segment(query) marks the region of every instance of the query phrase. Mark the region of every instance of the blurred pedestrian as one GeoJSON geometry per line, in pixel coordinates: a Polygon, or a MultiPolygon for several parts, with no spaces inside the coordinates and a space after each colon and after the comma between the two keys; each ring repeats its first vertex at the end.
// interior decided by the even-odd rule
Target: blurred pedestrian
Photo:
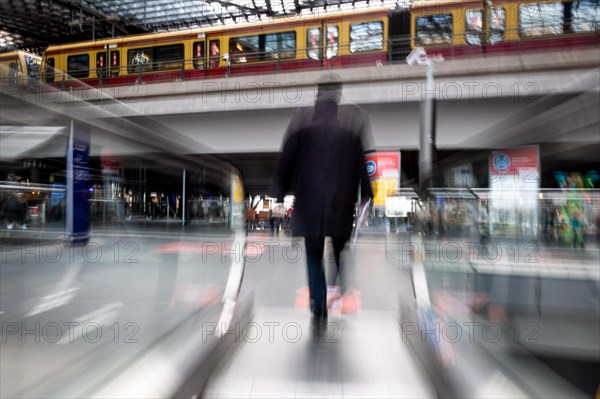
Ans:
{"type": "MultiPolygon", "coordinates": [[[[318,331],[327,325],[327,311],[326,300],[327,288],[325,274],[322,262],[325,238],[329,235],[332,239],[339,273],[339,256],[344,246],[350,237],[353,225],[353,216],[360,183],[363,202],[374,197],[367,175],[361,134],[344,127],[343,121],[338,118],[340,109],[339,104],[341,97],[341,80],[336,74],[327,74],[320,80],[314,109],[310,112],[306,110],[299,111],[305,116],[313,116],[311,121],[294,118],[284,141],[282,153],[276,170],[274,185],[277,201],[281,203],[287,191],[292,188],[295,196],[294,216],[292,223],[292,235],[304,237],[308,272],[312,325],[318,331]]],[[[347,288],[342,280],[342,293],[347,288]]]]}
{"type": "Polygon", "coordinates": [[[284,228],[286,231],[289,230],[290,226],[291,226],[291,222],[293,214],[293,207],[291,207],[287,209],[284,220],[284,228]]]}
{"type": "Polygon", "coordinates": [[[278,204],[277,203],[272,211],[272,219],[273,223],[272,225],[272,229],[274,232],[278,232],[283,223],[283,220],[286,214],[286,210],[283,204],[279,203],[278,204]]]}
{"type": "MultiPolygon", "coordinates": [[[[329,98],[338,104],[337,111],[337,117],[339,124],[360,139],[365,152],[373,151],[373,141],[370,120],[367,112],[357,105],[346,101],[342,102],[342,87],[341,80],[337,74],[333,73],[326,73],[318,80],[317,95],[317,99],[329,98]]],[[[296,110],[286,130],[286,138],[291,134],[313,123],[315,116],[316,106],[303,107],[296,110]]],[[[340,264],[341,253],[345,245],[345,240],[343,243],[336,240],[332,243],[333,245],[334,257],[336,262],[337,276],[342,280],[340,264]]],[[[345,298],[348,300],[342,302],[343,305],[351,303],[353,298],[345,298]]],[[[368,177],[365,171],[364,181],[368,181],[368,177]]],[[[370,213],[369,218],[374,217],[370,213]]],[[[366,199],[361,202],[365,203],[366,199]]]]}
{"type": "Polygon", "coordinates": [[[245,212],[246,218],[246,226],[247,230],[252,230],[256,229],[256,212],[254,208],[248,207],[245,212]]]}
{"type": "Polygon", "coordinates": [[[7,184],[16,186],[14,190],[10,190],[7,195],[7,229],[13,229],[16,224],[20,224],[21,229],[27,229],[27,203],[25,193],[18,191],[19,183],[20,178],[11,173],[7,177],[7,184]]]}

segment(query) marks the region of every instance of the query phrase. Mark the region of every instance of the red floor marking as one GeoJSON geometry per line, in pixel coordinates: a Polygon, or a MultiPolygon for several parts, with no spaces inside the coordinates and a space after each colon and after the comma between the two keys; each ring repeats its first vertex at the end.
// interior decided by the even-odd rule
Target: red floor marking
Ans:
{"type": "Polygon", "coordinates": [[[189,243],[176,242],[165,244],[156,247],[155,250],[156,252],[164,254],[167,253],[203,253],[205,249],[205,244],[201,243],[195,243],[187,242],[189,243]]]}
{"type": "Polygon", "coordinates": [[[206,307],[210,305],[218,303],[222,295],[223,289],[222,285],[214,284],[209,285],[203,284],[181,284],[176,287],[172,296],[170,303],[171,306],[182,305],[194,308],[199,308],[206,307]]]}
{"type": "MultiPolygon", "coordinates": [[[[336,312],[340,312],[343,314],[357,313],[361,307],[361,292],[355,289],[350,290],[347,294],[340,298],[340,288],[337,286],[328,286],[327,295],[327,304],[330,311],[336,312]]],[[[297,289],[296,291],[295,308],[300,309],[309,309],[310,299],[309,288],[306,286],[297,289]]]]}
{"type": "Polygon", "coordinates": [[[508,319],[506,310],[504,306],[505,305],[497,304],[493,304],[489,306],[488,311],[488,316],[490,320],[501,322],[502,321],[507,321],[508,319]]]}
{"type": "Polygon", "coordinates": [[[480,311],[485,305],[489,303],[489,297],[486,293],[478,292],[457,291],[437,290],[433,292],[433,306],[435,311],[442,314],[446,314],[452,316],[464,315],[472,311],[480,311]]]}
{"type": "MultiPolygon", "coordinates": [[[[203,243],[201,242],[174,242],[160,245],[155,248],[155,252],[162,254],[205,253],[208,255],[235,254],[233,245],[229,244],[214,242],[203,243]]],[[[248,243],[244,248],[242,252],[243,256],[257,257],[262,255],[265,251],[265,245],[253,243],[248,243]]]]}

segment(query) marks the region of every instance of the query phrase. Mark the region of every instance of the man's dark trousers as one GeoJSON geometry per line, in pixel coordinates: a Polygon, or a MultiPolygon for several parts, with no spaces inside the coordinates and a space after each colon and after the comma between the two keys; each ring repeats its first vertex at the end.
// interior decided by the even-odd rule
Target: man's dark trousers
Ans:
{"type": "MultiPolygon", "coordinates": [[[[327,287],[325,272],[323,265],[323,256],[325,236],[305,236],[305,242],[306,254],[310,295],[310,308],[313,313],[323,314],[326,309],[327,287]]],[[[337,274],[340,278],[340,283],[343,294],[345,287],[342,270],[340,268],[340,254],[344,247],[348,239],[344,237],[332,237],[332,241],[337,270],[337,274]]]]}

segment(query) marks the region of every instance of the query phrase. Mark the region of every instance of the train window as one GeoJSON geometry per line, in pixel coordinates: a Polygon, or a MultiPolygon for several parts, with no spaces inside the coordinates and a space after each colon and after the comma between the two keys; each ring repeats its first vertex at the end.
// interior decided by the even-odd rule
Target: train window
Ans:
{"type": "Polygon", "coordinates": [[[482,45],[483,33],[483,29],[482,25],[483,19],[483,10],[466,10],[465,13],[465,40],[468,44],[478,46],[482,45]]]}
{"type": "Polygon", "coordinates": [[[600,5],[598,0],[580,0],[573,2],[572,14],[573,14],[572,28],[574,32],[584,32],[600,30],[600,5]]]}
{"type": "Polygon", "coordinates": [[[359,52],[377,50],[383,50],[383,23],[380,21],[368,22],[351,24],[350,29],[350,52],[359,52]]]}
{"type": "Polygon", "coordinates": [[[339,31],[338,27],[333,25],[328,25],[326,31],[326,41],[327,39],[326,48],[326,59],[330,59],[338,55],[338,51],[339,35],[339,31]]]}
{"type": "Polygon", "coordinates": [[[120,69],[120,55],[119,51],[111,51],[110,54],[110,72],[112,77],[116,77],[119,75],[120,69]]]}
{"type": "Polygon", "coordinates": [[[490,27],[489,42],[492,45],[502,42],[504,38],[505,26],[505,22],[506,18],[505,9],[500,7],[490,7],[489,23],[490,27]]]}
{"type": "Polygon", "coordinates": [[[193,45],[193,65],[194,69],[204,69],[204,46],[205,42],[204,41],[200,41],[198,42],[194,42],[193,45]]]}
{"type": "Polygon", "coordinates": [[[134,73],[139,72],[139,68],[141,67],[142,72],[154,70],[160,70],[177,69],[181,68],[184,57],[184,48],[183,44],[176,44],[174,45],[168,45],[134,49],[128,50],[128,73],[134,73]]]}
{"type": "Polygon", "coordinates": [[[321,59],[320,54],[321,28],[309,28],[307,31],[307,42],[306,46],[307,50],[307,55],[309,59],[317,60],[321,59]]]}
{"type": "Polygon", "coordinates": [[[452,30],[452,14],[439,14],[435,15],[416,17],[416,36],[415,41],[417,45],[431,45],[449,43],[451,42],[452,30]]]}
{"type": "Polygon", "coordinates": [[[39,78],[40,68],[40,62],[41,62],[39,58],[36,58],[29,55],[25,55],[25,61],[27,68],[27,73],[29,77],[37,80],[39,78]]]}
{"type": "Polygon", "coordinates": [[[160,46],[154,47],[154,70],[158,70],[181,69],[184,58],[184,44],[177,44],[173,45],[160,46]]]}
{"type": "Polygon", "coordinates": [[[96,55],[96,72],[98,79],[102,79],[106,77],[106,71],[107,67],[106,62],[106,52],[98,52],[96,55]]]}
{"type": "Polygon", "coordinates": [[[46,83],[53,83],[55,78],[55,60],[52,56],[52,58],[47,58],[46,62],[45,73],[45,79],[46,83]]]}
{"type": "Polygon", "coordinates": [[[209,43],[209,50],[210,68],[216,68],[219,66],[220,60],[220,40],[211,40],[209,43]]]}
{"type": "Polygon", "coordinates": [[[151,71],[152,69],[153,54],[153,50],[152,46],[147,48],[141,48],[128,50],[127,59],[127,67],[128,73],[137,73],[141,70],[142,72],[151,71]]]}
{"type": "Polygon", "coordinates": [[[295,57],[296,40],[295,31],[282,32],[231,38],[229,44],[231,60],[232,63],[246,63],[267,60],[271,60],[291,58],[295,57]]]}
{"type": "Polygon", "coordinates": [[[295,58],[296,40],[296,34],[293,30],[288,32],[282,32],[267,34],[266,33],[264,43],[265,59],[282,59],[295,58]]]}
{"type": "Polygon", "coordinates": [[[71,77],[76,78],[85,78],[89,76],[90,69],[89,58],[89,54],[81,54],[67,57],[67,72],[71,77]]]}
{"type": "Polygon", "coordinates": [[[560,2],[555,2],[551,3],[536,3],[520,4],[519,11],[520,33],[522,37],[526,37],[546,35],[559,35],[563,33],[563,21],[564,17],[563,10],[563,4],[560,2]]]}
{"type": "MultiPolygon", "coordinates": [[[[262,60],[263,52],[261,51],[260,36],[258,35],[231,38],[229,42],[229,46],[231,62],[235,64],[253,62],[262,60]]],[[[264,43],[264,36],[263,41],[264,43]]]]}

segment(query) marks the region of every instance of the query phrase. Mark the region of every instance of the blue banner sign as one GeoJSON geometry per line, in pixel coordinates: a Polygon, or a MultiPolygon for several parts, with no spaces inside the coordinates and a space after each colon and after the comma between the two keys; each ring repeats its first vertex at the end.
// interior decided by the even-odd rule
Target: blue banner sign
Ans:
{"type": "Polygon", "coordinates": [[[69,241],[73,243],[84,243],[88,241],[90,236],[89,231],[90,224],[89,219],[89,206],[88,202],[89,190],[89,163],[90,141],[90,127],[75,121],[71,121],[71,127],[69,137],[67,156],[67,236],[69,241]]]}

